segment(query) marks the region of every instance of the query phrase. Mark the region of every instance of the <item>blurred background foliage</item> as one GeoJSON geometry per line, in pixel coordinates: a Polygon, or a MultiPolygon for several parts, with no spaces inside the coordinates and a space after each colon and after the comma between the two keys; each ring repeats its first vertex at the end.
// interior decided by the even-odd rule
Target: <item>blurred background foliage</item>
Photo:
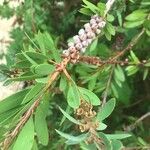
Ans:
{"type": "MultiPolygon", "coordinates": [[[[120,65],[114,69],[109,65],[106,67],[94,68],[94,66],[80,63],[74,66],[69,66],[68,69],[72,74],[73,79],[77,84],[85,87],[97,94],[102,100],[105,93],[112,69],[113,69],[113,73],[110,86],[107,90],[108,98],[115,97],[117,101],[115,109],[111,116],[107,119],[106,123],[108,127],[105,132],[108,133],[116,132],[120,130],[125,130],[131,132],[132,137],[124,140],[123,142],[125,146],[131,146],[137,148],[146,148],[150,142],[150,117],[148,117],[135,124],[134,123],[142,116],[150,111],[150,78],[149,73],[150,61],[150,4],[149,0],[116,0],[116,1],[111,10],[107,16],[107,21],[111,24],[110,31],[104,31],[99,39],[93,42],[86,52],[84,56],[96,56],[103,60],[108,60],[109,58],[119,54],[128,44],[132,39],[136,38],[139,33],[144,29],[144,32],[136,44],[131,48],[131,52],[127,52],[119,59],[124,61],[124,60],[128,59],[130,63],[128,66],[124,65],[120,67],[120,65]],[[134,124],[134,128],[130,127],[133,125],[134,124]]],[[[89,21],[89,13],[81,8],[82,0],[26,0],[17,7],[15,8],[9,8],[9,1],[6,0],[2,6],[0,6],[0,16],[2,17],[9,18],[15,15],[16,19],[14,23],[14,27],[10,34],[13,40],[8,47],[5,56],[8,64],[0,64],[0,76],[1,80],[9,78],[11,73],[13,72],[14,63],[16,60],[16,54],[21,52],[22,49],[35,48],[35,42],[39,47],[42,37],[49,33],[54,40],[55,45],[57,45],[57,50],[61,53],[63,49],[67,49],[67,41],[78,32],[85,22],[89,21]]],[[[51,145],[51,149],[62,149],[64,140],[58,140],[58,136],[56,136],[53,129],[59,126],[59,123],[62,117],[59,112],[56,104],[60,104],[61,107],[66,107],[66,102],[61,100],[65,97],[61,95],[55,95],[54,100],[49,103],[51,103],[47,120],[49,125],[50,141],[48,146],[41,146],[42,150],[51,145]],[[50,125],[52,121],[54,125],[50,125]],[[49,116],[53,114],[52,118],[49,116]]],[[[74,130],[66,120],[61,130],[74,130]]],[[[96,4],[100,2],[105,4],[105,0],[93,0],[92,3],[96,4]]],[[[29,87],[29,82],[24,85],[29,87]]],[[[58,89],[59,87],[59,83],[57,83],[58,89]]]]}

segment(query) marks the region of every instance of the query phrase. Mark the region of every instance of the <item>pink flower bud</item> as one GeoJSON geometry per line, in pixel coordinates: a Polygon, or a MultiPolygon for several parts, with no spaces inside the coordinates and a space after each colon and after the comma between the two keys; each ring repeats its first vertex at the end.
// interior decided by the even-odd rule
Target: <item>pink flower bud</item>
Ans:
{"type": "Polygon", "coordinates": [[[74,43],[73,42],[69,42],[68,45],[68,47],[74,46],[74,43]]]}
{"type": "Polygon", "coordinates": [[[67,50],[63,50],[64,57],[65,56],[69,56],[69,51],[67,50]]]}
{"type": "Polygon", "coordinates": [[[90,22],[91,26],[92,25],[96,23],[96,20],[95,19],[91,19],[90,22]]]}
{"type": "Polygon", "coordinates": [[[95,19],[99,16],[97,14],[92,16],[91,15],[91,19],[95,19]]]}
{"type": "Polygon", "coordinates": [[[79,43],[80,41],[80,39],[78,35],[76,35],[73,37],[74,43],[79,43]]]}
{"type": "Polygon", "coordinates": [[[87,37],[91,39],[92,37],[92,39],[95,38],[95,33],[92,32],[88,32],[87,35],[87,37]]]}
{"type": "Polygon", "coordinates": [[[99,30],[98,28],[96,31],[96,34],[100,34],[101,32],[100,28],[99,30]]]}
{"type": "Polygon", "coordinates": [[[86,32],[92,31],[90,23],[86,23],[84,26],[86,32]]]}
{"type": "Polygon", "coordinates": [[[104,21],[103,21],[98,24],[99,28],[103,28],[105,26],[106,22],[104,21]]]}
{"type": "Polygon", "coordinates": [[[83,47],[87,47],[89,43],[87,42],[89,41],[83,41],[82,43],[83,47]]]}
{"type": "Polygon", "coordinates": [[[97,23],[99,23],[103,21],[101,17],[97,17],[96,20],[97,23]]]}
{"type": "Polygon", "coordinates": [[[81,50],[82,48],[82,44],[81,43],[77,43],[75,46],[77,50],[81,50]]]}
{"type": "Polygon", "coordinates": [[[90,23],[86,23],[84,26],[84,28],[90,28],[90,23]]]}
{"type": "Polygon", "coordinates": [[[87,39],[88,43],[91,44],[92,43],[92,39],[87,39]]]}
{"type": "Polygon", "coordinates": [[[97,28],[98,30],[98,25],[96,23],[91,26],[91,27],[94,32],[96,32],[97,28]]]}
{"type": "Polygon", "coordinates": [[[71,51],[71,53],[76,51],[76,50],[75,46],[70,46],[68,49],[70,53],[71,51]]]}
{"type": "Polygon", "coordinates": [[[83,34],[79,36],[81,41],[85,41],[87,39],[87,35],[85,34],[83,34]]]}
{"type": "Polygon", "coordinates": [[[81,51],[83,53],[85,53],[86,49],[87,48],[82,48],[81,51]]]}
{"type": "Polygon", "coordinates": [[[85,33],[85,30],[84,29],[80,29],[78,33],[80,35],[81,35],[85,33]]]}

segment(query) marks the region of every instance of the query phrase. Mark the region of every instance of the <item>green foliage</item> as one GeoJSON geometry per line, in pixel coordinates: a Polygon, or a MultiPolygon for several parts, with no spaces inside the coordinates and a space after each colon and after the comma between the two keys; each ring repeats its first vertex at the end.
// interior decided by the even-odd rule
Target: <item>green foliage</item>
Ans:
{"type": "Polygon", "coordinates": [[[149,38],[150,34],[150,4],[148,0],[136,1],[138,0],[131,0],[127,3],[122,0],[116,0],[110,11],[105,13],[108,7],[103,1],[98,3],[86,0],[80,1],[67,0],[55,1],[47,1],[45,0],[39,1],[28,0],[16,8],[10,8],[8,2],[5,2],[3,6],[0,6],[0,13],[1,17],[9,18],[13,15],[16,15],[19,27],[15,27],[10,33],[13,40],[8,46],[7,53],[1,55],[6,57],[6,65],[0,64],[0,81],[5,81],[5,85],[10,84],[15,81],[23,81],[25,84],[24,89],[0,101],[0,142],[12,138],[12,143],[8,144],[9,148],[13,150],[27,149],[28,150],[65,149],[63,150],[73,149],[94,150],[98,149],[115,150],[120,150],[124,147],[128,149],[128,147],[149,148],[148,140],[150,132],[147,120],[142,120],[139,124],[134,122],[142,115],[150,111],[149,102],[149,77],[150,59],[149,46],[150,42],[149,38]],[[92,42],[88,47],[83,57],[80,57],[76,64],[67,63],[69,56],[63,59],[61,51],[67,48],[65,41],[73,41],[70,37],[75,35],[85,22],[90,19],[88,17],[96,14],[100,15],[106,23],[105,27],[100,30],[102,32],[92,42]],[[132,125],[136,127],[136,130],[132,129],[132,125]],[[126,131],[123,132],[122,126],[126,131]]]}

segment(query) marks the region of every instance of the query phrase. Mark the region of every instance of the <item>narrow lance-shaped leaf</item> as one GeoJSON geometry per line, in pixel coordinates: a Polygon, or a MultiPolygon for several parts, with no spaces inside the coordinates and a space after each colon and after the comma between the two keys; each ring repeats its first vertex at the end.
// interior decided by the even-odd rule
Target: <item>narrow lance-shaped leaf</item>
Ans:
{"type": "Polygon", "coordinates": [[[47,125],[46,118],[48,112],[49,104],[49,100],[48,102],[49,96],[47,95],[45,95],[41,102],[40,106],[37,109],[35,115],[35,128],[37,135],[38,138],[42,145],[47,145],[48,143],[49,137],[48,133],[48,129],[47,125]]]}
{"type": "Polygon", "coordinates": [[[113,97],[112,99],[111,99],[106,103],[104,105],[101,109],[97,116],[97,120],[101,121],[100,122],[105,119],[111,114],[114,109],[116,101],[113,97]]]}
{"type": "Polygon", "coordinates": [[[119,134],[104,134],[108,137],[107,138],[111,140],[112,139],[122,139],[127,138],[131,136],[131,134],[125,133],[121,133],[119,134]]]}
{"type": "Polygon", "coordinates": [[[87,89],[80,87],[79,86],[79,90],[81,94],[81,97],[85,100],[93,105],[95,105],[96,106],[101,104],[101,101],[100,100],[94,93],[87,89]]]}
{"type": "Polygon", "coordinates": [[[17,139],[14,144],[13,149],[14,150],[23,150],[25,148],[27,150],[31,150],[34,140],[34,129],[33,118],[31,117],[26,123],[23,127],[17,138],[17,139]]]}
{"type": "Polygon", "coordinates": [[[67,96],[67,100],[70,107],[74,108],[78,108],[80,103],[80,98],[79,93],[77,87],[73,81],[72,81],[70,82],[69,83],[69,87],[67,96]]]}
{"type": "Polygon", "coordinates": [[[81,123],[74,118],[72,117],[61,108],[59,107],[60,110],[67,119],[76,124],[80,125],[81,123]]]}
{"type": "Polygon", "coordinates": [[[89,133],[78,135],[80,136],[73,136],[69,134],[61,132],[61,131],[55,129],[58,134],[67,139],[71,141],[77,142],[81,142],[87,138],[88,134],[89,133]]]}
{"type": "Polygon", "coordinates": [[[8,97],[3,100],[0,101],[0,114],[1,114],[16,107],[20,105],[23,99],[27,93],[28,93],[29,89],[25,89],[23,90],[18,92],[8,97]]]}
{"type": "Polygon", "coordinates": [[[44,85],[45,84],[38,83],[37,84],[33,86],[33,87],[25,97],[22,102],[22,104],[24,104],[30,101],[31,100],[43,89],[44,85]]]}

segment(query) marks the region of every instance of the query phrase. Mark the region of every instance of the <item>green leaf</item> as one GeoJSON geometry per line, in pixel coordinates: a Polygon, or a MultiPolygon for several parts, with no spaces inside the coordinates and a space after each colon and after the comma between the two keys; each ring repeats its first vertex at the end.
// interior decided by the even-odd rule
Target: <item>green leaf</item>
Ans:
{"type": "Polygon", "coordinates": [[[96,49],[98,42],[98,38],[96,38],[92,43],[90,46],[89,50],[92,52],[93,51],[96,49]]]}
{"type": "Polygon", "coordinates": [[[116,78],[120,81],[124,82],[125,81],[125,77],[124,73],[122,69],[119,65],[117,65],[114,71],[115,78],[116,78]]]}
{"type": "Polygon", "coordinates": [[[121,150],[123,147],[122,143],[120,142],[122,141],[116,140],[111,140],[112,145],[113,149],[114,150],[121,150]]]}
{"type": "Polygon", "coordinates": [[[140,20],[140,21],[129,22],[125,22],[124,25],[124,27],[128,28],[132,28],[137,27],[143,24],[144,22],[144,20],[140,20]]]}
{"type": "Polygon", "coordinates": [[[100,121],[99,126],[96,130],[100,130],[98,131],[105,130],[107,127],[107,125],[101,122],[100,121]]]}
{"type": "Polygon", "coordinates": [[[110,34],[114,36],[115,34],[115,30],[114,26],[110,23],[107,22],[106,26],[107,30],[110,34]]]}
{"type": "Polygon", "coordinates": [[[49,140],[48,128],[47,125],[46,118],[49,108],[49,97],[47,94],[42,100],[40,105],[37,109],[35,113],[35,120],[34,125],[35,123],[35,128],[37,135],[38,138],[42,145],[47,145],[49,140]]]}
{"type": "Polygon", "coordinates": [[[14,150],[23,150],[25,148],[27,150],[31,150],[34,140],[34,128],[33,119],[31,116],[30,118],[24,126],[20,132],[14,144],[13,149],[14,150]]]}
{"type": "Polygon", "coordinates": [[[20,105],[23,99],[27,93],[28,93],[29,89],[25,89],[23,90],[18,92],[0,101],[0,114],[1,114],[16,107],[20,105]]]}
{"type": "Polygon", "coordinates": [[[26,58],[32,65],[37,65],[37,63],[24,52],[22,50],[22,53],[26,58]]]}
{"type": "Polygon", "coordinates": [[[78,108],[80,104],[80,98],[79,93],[77,87],[73,81],[72,81],[70,82],[69,83],[69,87],[67,96],[67,100],[70,107],[74,108],[78,108]]]}
{"type": "Polygon", "coordinates": [[[90,2],[86,0],[81,0],[87,5],[87,9],[88,7],[92,12],[96,13],[96,9],[97,11],[98,9],[95,5],[90,2]]]}
{"type": "Polygon", "coordinates": [[[129,21],[135,21],[140,20],[144,20],[147,15],[146,11],[144,10],[136,10],[132,12],[132,13],[127,16],[126,17],[125,19],[129,21]]]}
{"type": "Polygon", "coordinates": [[[37,41],[41,51],[44,55],[46,55],[46,51],[44,43],[44,34],[42,34],[39,30],[38,33],[35,37],[36,41],[37,41]]]}
{"type": "Polygon", "coordinates": [[[36,97],[37,94],[43,89],[44,85],[45,84],[38,83],[36,84],[35,84],[25,97],[22,102],[22,104],[24,104],[30,101],[31,100],[35,97],[36,97]]]}
{"type": "Polygon", "coordinates": [[[137,66],[128,66],[125,70],[127,71],[127,75],[130,76],[136,73],[139,69],[137,66]]]}
{"type": "Polygon", "coordinates": [[[147,67],[145,70],[144,68],[143,79],[144,81],[147,77],[149,72],[149,69],[147,67]]]}
{"type": "Polygon", "coordinates": [[[100,14],[100,16],[104,16],[104,13],[106,9],[106,7],[105,3],[103,3],[99,2],[97,5],[99,10],[98,10],[100,14]]]}
{"type": "Polygon", "coordinates": [[[121,13],[118,11],[117,10],[117,14],[119,25],[122,26],[122,22],[123,22],[121,13]]]}
{"type": "Polygon", "coordinates": [[[78,136],[73,136],[69,134],[64,133],[55,129],[58,134],[67,139],[71,141],[78,142],[78,143],[81,142],[87,138],[88,134],[88,133],[86,134],[82,134],[78,136]]]}
{"type": "Polygon", "coordinates": [[[91,16],[93,14],[92,11],[87,8],[81,8],[79,12],[85,15],[91,16]]]}
{"type": "Polygon", "coordinates": [[[55,67],[53,65],[47,64],[40,64],[41,65],[37,65],[35,68],[34,66],[34,70],[33,68],[35,74],[42,75],[48,75],[54,71],[55,67]]]}
{"type": "Polygon", "coordinates": [[[98,111],[97,120],[101,122],[102,121],[108,117],[112,112],[114,109],[116,101],[113,97],[112,99],[111,99],[106,103],[104,105],[101,109],[99,113],[98,111]]]}
{"type": "Polygon", "coordinates": [[[107,14],[107,19],[109,22],[113,22],[114,20],[114,16],[109,14],[107,14]]]}
{"type": "Polygon", "coordinates": [[[59,51],[56,47],[54,42],[51,36],[51,35],[46,32],[45,35],[45,40],[46,38],[45,43],[46,44],[50,51],[51,52],[52,52],[53,57],[56,62],[60,62],[61,58],[59,52],[59,51]]]}
{"type": "Polygon", "coordinates": [[[111,142],[104,133],[98,132],[100,133],[98,133],[101,139],[103,140],[105,147],[106,150],[112,150],[111,142]]]}
{"type": "Polygon", "coordinates": [[[76,124],[81,125],[81,123],[79,121],[72,117],[67,113],[60,107],[59,108],[60,110],[67,119],[76,124]]]}
{"type": "Polygon", "coordinates": [[[87,89],[80,87],[78,87],[81,94],[81,97],[85,100],[93,105],[95,105],[96,106],[101,104],[101,101],[100,100],[94,93],[87,89]]]}
{"type": "Polygon", "coordinates": [[[131,134],[123,133],[119,134],[105,134],[107,138],[111,140],[118,139],[122,139],[127,138],[131,136],[131,134]]]}
{"type": "Polygon", "coordinates": [[[139,63],[140,63],[139,59],[138,58],[133,51],[130,51],[131,58],[135,61],[134,62],[138,64],[139,63]]]}

